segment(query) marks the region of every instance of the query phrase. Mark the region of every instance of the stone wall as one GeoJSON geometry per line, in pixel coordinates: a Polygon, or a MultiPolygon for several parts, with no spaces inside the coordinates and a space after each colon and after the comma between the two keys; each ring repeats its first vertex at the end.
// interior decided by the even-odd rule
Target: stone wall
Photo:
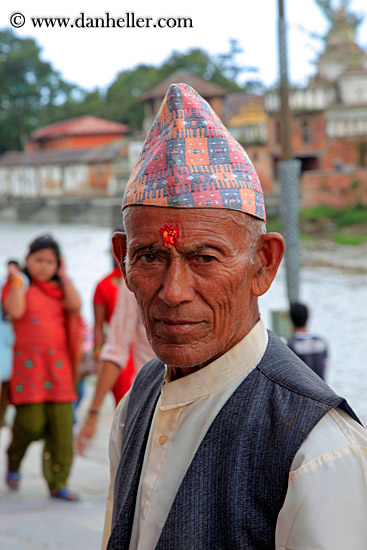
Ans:
{"type": "Polygon", "coordinates": [[[338,208],[343,208],[352,205],[357,205],[367,207],[367,169],[362,169],[349,173],[326,171],[310,171],[303,174],[301,182],[301,202],[303,208],[310,208],[319,205],[329,205],[338,208]]]}

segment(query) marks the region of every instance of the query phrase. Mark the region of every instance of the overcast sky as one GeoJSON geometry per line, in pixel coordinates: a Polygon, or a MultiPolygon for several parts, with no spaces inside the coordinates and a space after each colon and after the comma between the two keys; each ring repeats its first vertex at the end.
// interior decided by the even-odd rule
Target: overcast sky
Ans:
{"type": "MultiPolygon", "coordinates": [[[[222,1],[188,0],[181,3],[164,0],[137,0],[126,2],[119,0],[66,0],[57,3],[43,0],[2,0],[0,4],[0,28],[9,27],[9,17],[15,12],[24,14],[25,25],[15,31],[20,35],[34,37],[43,49],[42,58],[51,62],[54,68],[60,71],[65,80],[76,83],[90,90],[98,86],[104,88],[112,82],[120,70],[133,67],[139,63],[160,64],[173,49],[184,51],[191,47],[201,47],[213,54],[228,51],[228,38],[237,38],[244,51],[237,61],[259,68],[258,77],[268,85],[275,82],[278,72],[277,49],[277,0],[226,0],[222,1]],[[103,29],[99,28],[33,28],[30,17],[64,17],[77,18],[82,11],[86,17],[104,17],[106,11],[114,18],[124,17],[127,12],[134,12],[135,17],[191,17],[193,25],[192,29],[124,28],[103,29]]],[[[313,0],[284,0],[289,28],[288,40],[289,74],[291,83],[303,83],[315,71],[312,62],[321,48],[321,42],[311,37],[312,33],[324,34],[328,24],[313,0]]],[[[367,0],[351,0],[351,8],[358,13],[367,15],[367,0]]],[[[358,36],[360,45],[367,49],[367,17],[359,28],[358,36]]]]}

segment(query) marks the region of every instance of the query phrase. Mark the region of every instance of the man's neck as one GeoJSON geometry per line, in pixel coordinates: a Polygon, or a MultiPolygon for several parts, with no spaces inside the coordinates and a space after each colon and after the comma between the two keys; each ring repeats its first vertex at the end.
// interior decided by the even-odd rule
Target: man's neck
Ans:
{"type": "Polygon", "coordinates": [[[169,376],[170,380],[173,381],[193,373],[203,368],[206,365],[198,365],[200,366],[188,367],[172,367],[168,366],[167,369],[169,376]]]}
{"type": "Polygon", "coordinates": [[[294,332],[307,332],[307,328],[305,327],[295,327],[294,332]]]}

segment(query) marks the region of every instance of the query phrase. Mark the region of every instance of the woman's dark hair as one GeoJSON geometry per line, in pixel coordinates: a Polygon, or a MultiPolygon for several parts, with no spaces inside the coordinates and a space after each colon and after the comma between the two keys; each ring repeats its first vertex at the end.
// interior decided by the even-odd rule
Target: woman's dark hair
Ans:
{"type": "MultiPolygon", "coordinates": [[[[34,253],[44,249],[48,249],[52,250],[55,254],[57,261],[58,269],[60,266],[60,259],[61,253],[60,248],[58,244],[51,235],[45,234],[35,239],[30,243],[28,251],[27,257],[34,253]]],[[[27,268],[25,267],[22,271],[30,278],[27,268]]],[[[58,276],[55,274],[52,280],[58,280],[58,276]]]]}

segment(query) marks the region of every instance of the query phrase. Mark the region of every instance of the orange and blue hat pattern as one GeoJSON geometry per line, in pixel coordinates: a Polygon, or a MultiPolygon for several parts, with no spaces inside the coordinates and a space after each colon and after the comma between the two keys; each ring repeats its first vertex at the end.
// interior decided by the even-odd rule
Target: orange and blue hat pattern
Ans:
{"type": "Polygon", "coordinates": [[[170,85],[159,111],[146,138],[141,154],[127,185],[123,200],[122,208],[133,205],[141,205],[180,208],[216,208],[238,210],[266,221],[263,192],[258,176],[245,150],[230,134],[208,103],[191,87],[182,83],[170,85]]]}

